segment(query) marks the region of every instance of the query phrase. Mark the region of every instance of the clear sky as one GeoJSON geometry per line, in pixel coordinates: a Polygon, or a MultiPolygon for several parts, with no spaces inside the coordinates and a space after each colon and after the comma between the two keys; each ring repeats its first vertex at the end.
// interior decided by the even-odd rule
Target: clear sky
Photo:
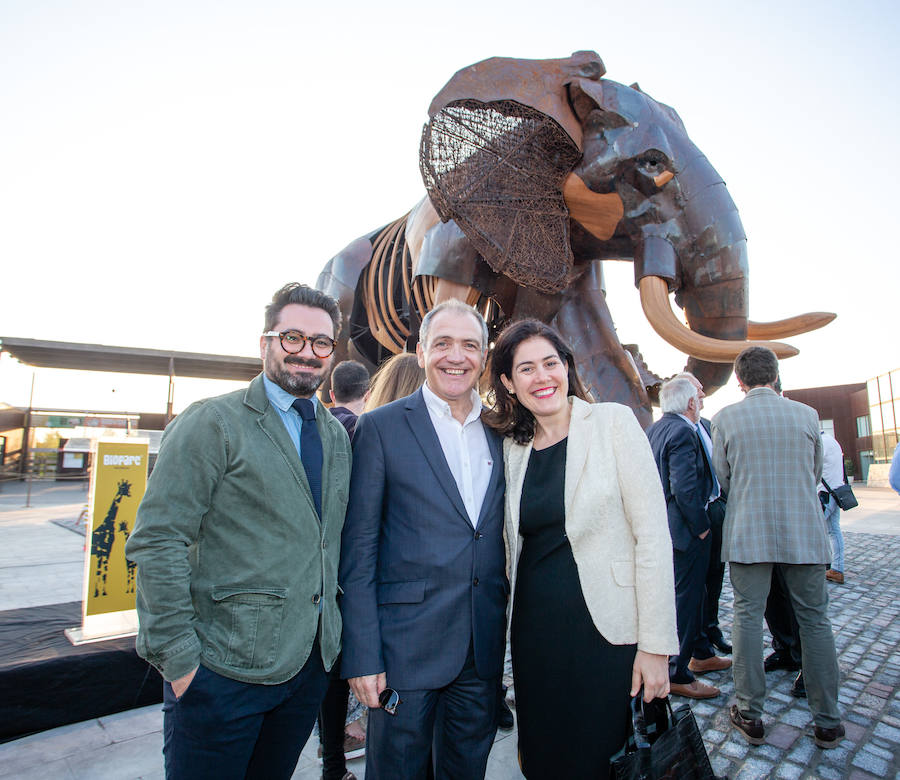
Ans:
{"type": "MultiPolygon", "coordinates": [[[[895,148],[898,128],[898,6],[896,2],[635,2],[405,2],[324,4],[182,0],[176,2],[0,0],[0,335],[255,356],[266,300],[286,281],[314,282],[323,264],[351,240],[404,214],[424,194],[417,163],[419,137],[430,99],[457,69],[489,56],[560,57],[591,48],[602,56],[610,79],[640,87],[679,112],[692,138],[727,182],[749,238],[751,318],[766,321],[810,310],[836,311],[840,317],[827,329],[788,340],[802,351],[782,368],[786,388],[862,381],[900,365],[896,332],[898,288],[895,148]]],[[[166,379],[38,370],[35,404],[162,412],[166,379]]],[[[667,375],[681,368],[684,358],[657,338],[642,316],[629,264],[607,268],[610,303],[622,342],[638,342],[651,369],[667,375]]],[[[0,363],[0,402],[27,404],[31,372],[5,355],[0,363]]],[[[177,380],[176,409],[201,396],[229,389],[227,384],[177,380]]],[[[740,397],[732,387],[717,394],[709,408],[740,397]]]]}

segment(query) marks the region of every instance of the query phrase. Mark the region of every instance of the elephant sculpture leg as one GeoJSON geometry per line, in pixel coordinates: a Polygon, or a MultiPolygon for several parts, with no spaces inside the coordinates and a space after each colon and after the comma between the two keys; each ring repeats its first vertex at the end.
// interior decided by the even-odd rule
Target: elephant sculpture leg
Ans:
{"type": "Polygon", "coordinates": [[[652,423],[651,404],[643,383],[630,357],[618,340],[602,287],[600,264],[595,262],[564,292],[562,306],[550,324],[557,329],[573,349],[580,377],[596,401],[614,399],[631,407],[644,429],[652,423]]]}

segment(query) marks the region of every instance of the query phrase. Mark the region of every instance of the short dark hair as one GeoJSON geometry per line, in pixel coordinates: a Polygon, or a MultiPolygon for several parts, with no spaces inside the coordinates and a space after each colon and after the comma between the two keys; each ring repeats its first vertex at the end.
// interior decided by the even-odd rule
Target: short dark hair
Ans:
{"type": "Polygon", "coordinates": [[[773,384],[779,377],[778,360],[774,352],[766,347],[758,346],[752,346],[743,350],[737,357],[734,364],[734,371],[739,380],[747,387],[751,388],[773,384]]]}
{"type": "Polygon", "coordinates": [[[332,320],[334,329],[334,338],[338,337],[341,327],[341,313],[338,303],[335,299],[323,292],[304,284],[293,282],[285,285],[274,293],[271,302],[266,306],[263,332],[271,331],[278,320],[282,309],[289,304],[298,304],[313,308],[319,308],[328,313],[332,320]]]}
{"type": "Polygon", "coordinates": [[[523,319],[507,326],[498,337],[491,355],[489,372],[493,405],[492,409],[483,415],[483,419],[503,436],[512,436],[516,443],[525,444],[533,439],[535,431],[535,420],[533,415],[507,391],[501,380],[501,374],[511,378],[515,351],[522,342],[535,337],[545,338],[552,345],[560,357],[567,364],[568,394],[587,401],[587,395],[577,372],[573,352],[556,330],[536,319],[523,319]]]}
{"type": "Polygon", "coordinates": [[[363,364],[353,360],[346,360],[339,363],[333,370],[331,378],[331,386],[336,403],[352,402],[363,398],[369,387],[369,372],[363,364]]]}

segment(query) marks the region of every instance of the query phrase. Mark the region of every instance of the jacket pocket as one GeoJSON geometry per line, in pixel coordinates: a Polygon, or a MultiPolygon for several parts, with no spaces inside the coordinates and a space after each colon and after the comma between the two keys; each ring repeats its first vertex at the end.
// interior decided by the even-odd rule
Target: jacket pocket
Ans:
{"type": "Polygon", "coordinates": [[[414,581],[381,583],[377,584],[377,601],[379,605],[392,604],[420,603],[424,601],[426,582],[425,580],[414,581]]]}
{"type": "Polygon", "coordinates": [[[285,588],[218,587],[212,590],[212,598],[215,603],[214,612],[215,626],[211,633],[223,643],[217,648],[219,654],[224,653],[223,663],[227,666],[248,670],[265,670],[276,662],[287,592],[285,588]]]}
{"type": "Polygon", "coordinates": [[[633,588],[635,585],[635,566],[634,561],[626,560],[624,561],[612,561],[611,566],[614,580],[618,586],[625,587],[629,587],[633,588]]]}

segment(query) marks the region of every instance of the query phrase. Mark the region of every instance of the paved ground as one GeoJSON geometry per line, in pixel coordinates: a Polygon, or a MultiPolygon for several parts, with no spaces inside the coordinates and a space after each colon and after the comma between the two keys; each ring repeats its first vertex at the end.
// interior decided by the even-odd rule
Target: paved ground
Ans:
{"type": "MultiPolygon", "coordinates": [[[[810,714],[806,701],[789,696],[792,674],[782,671],[770,673],[766,714],[767,744],[752,748],[729,728],[727,711],[733,688],[730,672],[707,675],[706,680],[719,686],[725,695],[713,701],[692,703],[716,772],[734,778],[854,778],[900,778],[900,577],[900,498],[890,490],[856,488],[861,507],[844,514],[847,578],[845,586],[830,585],[831,612],[842,677],[840,700],[848,737],[836,750],[822,751],[814,747],[810,714]]],[[[77,600],[81,593],[83,537],[70,530],[86,498],[83,488],[50,484],[35,486],[31,509],[25,509],[21,486],[5,485],[0,493],[0,610],[77,600]]],[[[154,706],[67,726],[0,745],[0,778],[78,778],[126,780],[163,777],[161,754],[161,712],[154,706]]],[[[499,733],[489,760],[488,780],[521,779],[516,760],[516,733],[499,733]]],[[[321,775],[312,739],[303,753],[293,778],[313,780],[321,775]]],[[[727,635],[731,625],[730,590],[726,580],[721,613],[727,635]]],[[[364,759],[349,763],[358,777],[364,778],[364,759]]],[[[686,700],[673,698],[676,707],[686,700]]]]}

